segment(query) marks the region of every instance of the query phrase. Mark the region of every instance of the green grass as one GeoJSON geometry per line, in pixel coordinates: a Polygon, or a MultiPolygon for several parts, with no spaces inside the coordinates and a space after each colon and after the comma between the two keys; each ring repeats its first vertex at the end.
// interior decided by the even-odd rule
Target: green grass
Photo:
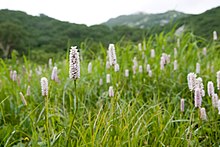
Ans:
{"type": "MultiPolygon", "coordinates": [[[[15,55],[11,60],[0,60],[0,145],[5,146],[120,146],[216,146],[220,144],[219,137],[220,117],[217,109],[212,108],[211,99],[207,94],[203,97],[202,106],[206,108],[208,120],[203,122],[199,117],[199,109],[194,107],[194,101],[193,94],[189,91],[187,83],[187,74],[195,71],[197,61],[201,64],[201,73],[196,75],[202,77],[206,92],[206,86],[208,81],[213,81],[216,87],[216,73],[220,68],[220,46],[219,42],[207,41],[192,34],[188,33],[180,38],[180,48],[177,49],[178,55],[176,59],[178,63],[178,69],[173,72],[173,63],[174,59],[173,49],[176,45],[177,38],[172,32],[167,34],[161,34],[152,36],[148,39],[143,40],[148,48],[144,51],[139,51],[137,45],[130,42],[119,42],[115,44],[118,63],[120,67],[120,71],[115,73],[113,68],[108,70],[105,68],[107,47],[100,46],[100,54],[96,54],[89,50],[82,48],[80,54],[84,57],[81,61],[81,77],[76,82],[76,89],[74,85],[74,81],[68,78],[68,59],[61,61],[55,61],[58,68],[59,84],[49,79],[52,71],[47,64],[41,66],[43,72],[39,76],[35,70],[39,69],[38,65],[26,59],[17,59],[15,55]],[[46,98],[41,96],[40,77],[47,77],[49,81],[49,87],[48,104],[46,98]],[[171,55],[171,62],[166,65],[163,71],[160,70],[160,57],[163,52],[171,55]],[[139,65],[144,67],[143,73],[132,74],[132,58],[136,57],[139,65]],[[31,96],[25,96],[27,102],[27,106],[23,105],[20,97],[19,92],[25,94],[29,84],[31,88],[31,96]],[[19,82],[10,80],[10,70],[16,70],[19,78],[19,82]],[[152,78],[148,76],[145,67],[146,64],[150,64],[153,73],[152,78]],[[185,98],[185,110],[182,114],[180,111],[180,99],[185,98]],[[115,95],[112,99],[108,95],[108,90],[109,86],[113,86],[115,95]],[[150,58],[150,51],[153,47],[156,52],[156,58],[150,58]],[[83,56],[87,51],[91,52],[92,61],[83,56]],[[111,84],[106,84],[106,74],[111,74],[111,84]],[[88,74],[87,67],[89,62],[92,62],[92,73],[88,74]],[[130,73],[128,78],[124,76],[125,69],[129,69],[130,73]],[[203,47],[207,47],[207,56],[202,54],[203,47]],[[99,85],[99,78],[103,78],[103,85],[99,85]],[[141,58],[143,53],[146,58],[141,58]],[[29,76],[32,70],[32,77],[29,76]],[[164,51],[161,49],[164,45],[164,51]]],[[[219,92],[215,87],[215,92],[219,94],[219,92]]]]}

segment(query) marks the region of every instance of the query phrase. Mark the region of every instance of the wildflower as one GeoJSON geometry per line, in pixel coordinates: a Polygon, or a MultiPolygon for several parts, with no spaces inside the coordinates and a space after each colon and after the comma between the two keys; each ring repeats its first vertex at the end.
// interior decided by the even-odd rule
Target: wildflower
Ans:
{"type": "Polygon", "coordinates": [[[100,78],[99,83],[100,86],[103,85],[103,80],[104,79],[100,78]]]}
{"type": "Polygon", "coordinates": [[[151,69],[149,64],[147,64],[146,69],[148,73],[151,69]]]}
{"type": "Polygon", "coordinates": [[[198,88],[200,89],[200,93],[203,98],[205,95],[204,87],[203,82],[201,77],[198,77],[196,80],[195,85],[195,89],[198,88]]]}
{"type": "Polygon", "coordinates": [[[206,56],[207,54],[207,48],[205,46],[203,49],[203,55],[206,56]]]}
{"type": "Polygon", "coordinates": [[[213,40],[217,40],[218,39],[217,34],[217,32],[215,31],[213,31],[213,40]]]}
{"type": "Polygon", "coordinates": [[[16,81],[17,79],[17,71],[14,70],[13,73],[12,77],[12,81],[16,81]]]}
{"type": "Polygon", "coordinates": [[[119,71],[119,64],[116,63],[114,66],[114,71],[117,72],[119,71]]]}
{"type": "Polygon", "coordinates": [[[136,57],[134,57],[133,62],[133,67],[132,65],[133,73],[134,74],[136,74],[137,66],[138,68],[138,63],[136,57]]]}
{"type": "Polygon", "coordinates": [[[164,60],[164,64],[166,64],[170,63],[170,55],[166,54],[167,53],[162,53],[162,56],[164,60]]]}
{"type": "Polygon", "coordinates": [[[208,96],[212,96],[214,93],[214,86],[212,81],[209,81],[207,85],[208,96]]]}
{"type": "Polygon", "coordinates": [[[129,70],[127,68],[125,71],[125,77],[129,77],[129,70]]]}
{"type": "Polygon", "coordinates": [[[155,56],[155,50],[153,49],[151,49],[151,58],[154,58],[155,56]]]}
{"type": "Polygon", "coordinates": [[[88,73],[92,73],[92,64],[91,61],[88,65],[88,73]]]}
{"type": "Polygon", "coordinates": [[[217,74],[217,89],[220,90],[220,71],[218,71],[217,74]]]}
{"type": "Polygon", "coordinates": [[[59,81],[57,73],[57,68],[58,67],[54,66],[52,71],[51,78],[53,80],[57,82],[59,81]]]}
{"type": "Polygon", "coordinates": [[[188,86],[191,92],[192,91],[193,91],[195,87],[196,79],[197,75],[194,73],[189,73],[187,76],[188,86]]]}
{"type": "Polygon", "coordinates": [[[177,60],[175,60],[174,63],[174,71],[177,70],[177,60]]]}
{"type": "Polygon", "coordinates": [[[48,81],[46,77],[42,77],[41,80],[41,86],[42,96],[48,96],[48,81]]]}
{"type": "Polygon", "coordinates": [[[165,59],[162,55],[160,62],[160,69],[163,70],[165,65],[165,59]]]}
{"type": "Polygon", "coordinates": [[[80,62],[78,50],[76,49],[76,45],[75,47],[71,47],[70,51],[69,64],[69,76],[70,78],[75,80],[79,78],[80,78],[80,62]]]}
{"type": "Polygon", "coordinates": [[[132,66],[133,74],[136,74],[136,69],[138,68],[134,65],[132,66]]]}
{"type": "Polygon", "coordinates": [[[217,94],[213,94],[212,97],[212,104],[214,108],[218,108],[218,95],[217,94]]]}
{"type": "Polygon", "coordinates": [[[107,74],[106,77],[106,83],[110,83],[110,74],[107,74]]]}
{"type": "Polygon", "coordinates": [[[152,70],[149,70],[148,73],[149,77],[152,77],[152,70]]]}
{"type": "Polygon", "coordinates": [[[138,47],[139,51],[142,51],[142,47],[141,43],[138,43],[138,47]]]}
{"type": "Polygon", "coordinates": [[[37,75],[41,75],[42,74],[42,70],[41,66],[38,66],[35,70],[37,74],[37,75]]]}
{"type": "Polygon", "coordinates": [[[200,119],[203,120],[207,120],[206,109],[204,108],[200,108],[200,119]]]}
{"type": "Polygon", "coordinates": [[[180,111],[183,112],[184,112],[184,99],[182,97],[180,104],[180,111]]]}
{"type": "Polygon", "coordinates": [[[52,64],[52,58],[50,58],[48,62],[49,68],[51,69],[53,65],[52,64]]]}
{"type": "Polygon", "coordinates": [[[177,48],[174,48],[174,58],[178,57],[177,56],[177,48]]]}
{"type": "Polygon", "coordinates": [[[109,97],[114,97],[114,95],[113,86],[110,86],[109,89],[109,97]]]}
{"type": "Polygon", "coordinates": [[[196,63],[196,72],[197,74],[200,73],[200,64],[198,63],[196,63]]]}
{"type": "Polygon", "coordinates": [[[200,89],[198,88],[195,89],[194,97],[195,107],[201,107],[202,99],[201,92],[200,94],[200,89]]]}
{"type": "Polygon", "coordinates": [[[139,73],[142,73],[143,71],[142,65],[140,65],[139,68],[139,73]]]}
{"type": "Polygon", "coordinates": [[[115,48],[114,44],[109,44],[108,50],[108,54],[110,65],[111,66],[116,64],[117,62],[115,50],[115,48]]]}
{"type": "Polygon", "coordinates": [[[137,67],[138,65],[137,58],[135,56],[132,61],[133,61],[133,65],[137,67]]]}
{"type": "Polygon", "coordinates": [[[218,100],[218,112],[219,110],[218,114],[220,114],[220,100],[218,100]]]}
{"type": "Polygon", "coordinates": [[[27,101],[26,101],[24,96],[22,92],[19,93],[22,101],[25,106],[27,106],[27,101]]]}
{"type": "Polygon", "coordinates": [[[26,93],[26,96],[30,96],[31,95],[30,86],[28,85],[26,93]]]}
{"type": "Polygon", "coordinates": [[[108,61],[106,61],[106,69],[110,69],[110,62],[108,61]]]}

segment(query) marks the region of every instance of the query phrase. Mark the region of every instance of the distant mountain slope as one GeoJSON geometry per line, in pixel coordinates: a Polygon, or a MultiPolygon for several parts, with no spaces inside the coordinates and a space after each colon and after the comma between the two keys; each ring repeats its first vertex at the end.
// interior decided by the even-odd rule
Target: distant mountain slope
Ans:
{"type": "Polygon", "coordinates": [[[177,22],[179,27],[184,25],[192,31],[193,31],[194,34],[210,39],[212,38],[212,33],[214,30],[220,33],[220,7],[215,7],[217,8],[214,8],[198,15],[189,15],[188,17],[182,18],[180,18],[177,22]]]}
{"type": "Polygon", "coordinates": [[[150,33],[158,33],[164,31],[164,32],[168,32],[174,28],[175,27],[177,28],[175,29],[181,28],[183,30],[191,31],[195,34],[199,36],[201,36],[205,38],[210,39],[212,38],[212,33],[214,30],[220,33],[220,7],[216,7],[198,15],[186,14],[180,12],[174,11],[169,11],[165,13],[157,14],[148,14],[140,13],[129,15],[123,15],[116,18],[109,19],[106,23],[102,23],[111,27],[116,26],[123,26],[123,25],[132,27],[137,28],[141,28],[148,29],[150,33]]]}
{"type": "Polygon", "coordinates": [[[146,28],[150,28],[156,25],[163,26],[171,22],[173,22],[181,18],[188,16],[188,14],[183,13],[176,11],[168,11],[168,12],[157,14],[153,14],[139,13],[128,15],[122,15],[118,17],[109,19],[107,22],[103,23],[104,24],[111,27],[119,25],[126,25],[132,27],[146,28]]]}

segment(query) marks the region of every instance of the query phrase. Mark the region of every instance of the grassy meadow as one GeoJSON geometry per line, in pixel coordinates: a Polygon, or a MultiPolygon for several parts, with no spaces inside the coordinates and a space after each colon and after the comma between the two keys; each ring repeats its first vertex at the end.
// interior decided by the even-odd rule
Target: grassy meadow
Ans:
{"type": "Polygon", "coordinates": [[[74,80],[69,78],[69,50],[67,51],[65,60],[59,61],[52,57],[52,62],[39,65],[29,60],[25,56],[21,59],[13,55],[11,59],[5,60],[0,59],[0,146],[113,146],[130,146],[128,147],[140,146],[218,146],[220,142],[219,138],[220,134],[220,116],[217,108],[213,107],[212,99],[207,93],[207,85],[208,81],[213,81],[216,94],[220,95],[217,85],[216,74],[220,69],[220,45],[219,40],[206,40],[190,33],[183,34],[180,38],[176,36],[171,31],[170,33],[154,35],[142,41],[140,45],[129,42],[121,42],[114,43],[119,67],[119,71],[115,72],[114,67],[106,68],[107,54],[108,45],[100,46],[100,52],[96,54],[90,50],[80,49],[80,79],[74,80]],[[189,90],[187,80],[187,75],[191,72],[197,73],[197,77],[201,77],[204,85],[205,95],[202,99],[202,107],[206,109],[207,119],[201,119],[200,108],[195,107],[194,102],[194,92],[189,90]],[[48,96],[42,96],[41,85],[41,78],[45,76],[48,80],[48,96]],[[163,69],[160,68],[161,57],[163,53],[170,57],[163,69]],[[54,66],[56,66],[58,73],[58,79],[55,81],[51,79],[51,74],[54,66]],[[109,96],[109,87],[113,86],[114,96],[109,96]],[[184,111],[181,111],[180,107],[182,97],[184,100],[184,111]],[[106,77],[108,73],[110,76],[110,82],[106,83],[106,77]],[[200,66],[200,70],[196,72],[196,65],[198,62],[200,66]],[[151,54],[151,49],[155,49],[155,58],[151,54]],[[89,62],[92,67],[90,72],[88,72],[88,66],[89,62]],[[129,75],[125,76],[125,69],[129,70],[129,75]],[[17,73],[17,77],[13,78],[12,73],[17,73]],[[178,63],[174,71],[174,61],[178,63]],[[138,64],[137,65],[134,73],[134,63],[138,64]],[[207,50],[203,50],[206,46],[207,50]]]}

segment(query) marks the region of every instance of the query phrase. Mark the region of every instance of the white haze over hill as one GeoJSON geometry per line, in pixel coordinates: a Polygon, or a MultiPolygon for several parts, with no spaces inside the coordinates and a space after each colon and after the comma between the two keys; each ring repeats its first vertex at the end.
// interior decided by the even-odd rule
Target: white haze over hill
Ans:
{"type": "Polygon", "coordinates": [[[180,11],[185,13],[198,14],[215,7],[220,6],[220,0],[53,0],[46,0],[48,1],[42,0],[0,0],[0,9],[20,10],[32,15],[38,15],[42,13],[48,16],[64,21],[68,21],[73,23],[77,23],[90,25],[97,24],[104,22],[111,18],[119,16],[119,15],[137,13],[135,12],[156,13],[161,13],[170,10],[175,10],[180,11]]]}

